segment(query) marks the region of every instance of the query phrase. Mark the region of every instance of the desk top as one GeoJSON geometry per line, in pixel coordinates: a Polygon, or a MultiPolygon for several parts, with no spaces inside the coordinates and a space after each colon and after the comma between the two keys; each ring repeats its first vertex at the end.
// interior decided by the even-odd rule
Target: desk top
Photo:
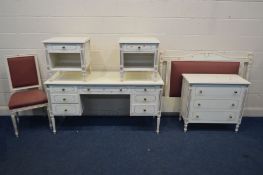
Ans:
{"type": "Polygon", "coordinates": [[[152,78],[152,73],[148,72],[129,72],[125,73],[125,76],[124,81],[120,81],[120,72],[118,71],[92,71],[91,73],[87,73],[85,81],[83,79],[82,73],[80,72],[66,72],[56,73],[43,84],[48,85],[160,85],[160,86],[164,84],[164,83],[159,74],[157,74],[157,81],[153,81],[152,78]]]}
{"type": "Polygon", "coordinates": [[[235,85],[248,85],[251,83],[249,82],[238,75],[234,74],[182,74],[183,77],[191,84],[218,84],[235,85]]]}

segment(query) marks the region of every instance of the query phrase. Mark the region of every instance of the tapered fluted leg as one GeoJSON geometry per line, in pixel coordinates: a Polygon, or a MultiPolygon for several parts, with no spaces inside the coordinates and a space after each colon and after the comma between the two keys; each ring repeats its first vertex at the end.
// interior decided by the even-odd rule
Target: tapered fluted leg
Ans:
{"type": "Polygon", "coordinates": [[[50,114],[50,110],[48,109],[47,108],[47,112],[49,124],[50,129],[53,129],[53,127],[50,114]]]}
{"type": "Polygon", "coordinates": [[[14,130],[16,137],[20,136],[19,135],[17,125],[16,117],[14,113],[12,113],[11,116],[11,118],[14,130]]]}
{"type": "Polygon", "coordinates": [[[54,115],[51,115],[51,119],[53,128],[53,133],[56,134],[56,128],[54,115]]]}
{"type": "Polygon", "coordinates": [[[235,131],[236,132],[238,132],[240,124],[236,124],[235,131]]]}
{"type": "Polygon", "coordinates": [[[161,116],[160,115],[158,116],[157,117],[157,128],[156,131],[158,135],[159,133],[160,126],[160,122],[161,116]]]}
{"type": "Polygon", "coordinates": [[[184,123],[184,132],[187,132],[188,123],[184,123]]]}

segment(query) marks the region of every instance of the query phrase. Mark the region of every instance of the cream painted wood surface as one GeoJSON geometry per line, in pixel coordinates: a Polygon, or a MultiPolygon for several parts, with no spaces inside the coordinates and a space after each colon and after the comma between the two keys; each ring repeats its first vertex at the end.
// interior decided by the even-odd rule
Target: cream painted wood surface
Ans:
{"type": "Polygon", "coordinates": [[[183,74],[183,79],[181,103],[181,108],[180,117],[182,117],[184,122],[184,131],[187,131],[188,124],[195,123],[219,123],[234,124],[236,125],[235,130],[237,132],[243,116],[244,103],[245,103],[247,92],[248,86],[251,83],[237,75],[231,74],[183,74]]]}
{"type": "Polygon", "coordinates": [[[157,81],[152,81],[148,76],[141,76],[146,74],[142,72],[135,74],[132,71],[130,78],[125,81],[120,81],[119,72],[97,72],[95,71],[90,73],[86,72],[88,74],[84,80],[80,72],[65,72],[57,73],[45,82],[46,89],[48,96],[49,102],[50,116],[52,120],[53,132],[56,133],[55,116],[81,116],[86,107],[90,109],[93,106],[87,106],[84,102],[83,98],[87,97],[87,95],[98,95],[96,96],[105,95],[124,95],[129,97],[129,107],[130,111],[128,111],[130,116],[153,116],[157,118],[156,132],[159,133],[161,114],[161,103],[163,87],[163,82],[160,76],[157,77],[157,81]],[[141,78],[145,77],[145,79],[141,78]]]}
{"type": "MultiPolygon", "coordinates": [[[[44,82],[48,77],[46,68],[45,51],[42,41],[55,36],[70,37],[88,36],[91,40],[91,63],[93,70],[119,70],[119,48],[118,41],[120,37],[155,37],[159,39],[161,43],[160,48],[162,52],[166,51],[173,52],[180,56],[182,52],[187,53],[199,51],[224,52],[226,55],[231,54],[237,55],[249,52],[252,52],[254,57],[249,80],[252,83],[249,88],[248,97],[245,108],[245,115],[254,116],[263,116],[263,82],[262,78],[263,70],[263,21],[263,3],[257,0],[245,1],[228,0],[230,1],[196,0],[183,1],[181,0],[167,0],[163,1],[157,0],[99,0],[101,1],[88,0],[62,1],[64,0],[43,1],[26,0],[20,1],[1,0],[0,7],[0,115],[7,115],[7,104],[10,92],[8,84],[6,70],[4,64],[4,57],[7,55],[26,54],[37,54],[39,59],[40,71],[44,82]]],[[[174,102],[171,98],[164,97],[163,112],[171,112],[180,105],[178,101],[174,102]]],[[[37,115],[42,111],[36,111],[37,115]]]]}

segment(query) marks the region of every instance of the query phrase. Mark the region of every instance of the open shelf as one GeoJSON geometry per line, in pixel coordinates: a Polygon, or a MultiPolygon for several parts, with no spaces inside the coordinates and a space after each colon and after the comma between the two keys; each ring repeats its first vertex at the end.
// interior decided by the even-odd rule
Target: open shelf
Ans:
{"type": "Polygon", "coordinates": [[[124,53],[123,56],[123,64],[124,68],[144,68],[148,69],[150,68],[154,68],[154,53],[124,53]]]}
{"type": "Polygon", "coordinates": [[[74,71],[81,70],[81,61],[80,54],[78,53],[49,53],[50,60],[51,70],[61,70],[65,69],[66,70],[70,70],[74,71]]]}

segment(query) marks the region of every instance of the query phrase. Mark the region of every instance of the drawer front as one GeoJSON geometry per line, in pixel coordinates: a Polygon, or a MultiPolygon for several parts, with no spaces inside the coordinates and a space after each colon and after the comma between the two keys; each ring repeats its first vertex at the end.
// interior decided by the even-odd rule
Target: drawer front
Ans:
{"type": "Polygon", "coordinates": [[[242,88],[238,87],[196,87],[195,90],[195,96],[198,97],[210,97],[227,98],[240,97],[241,91],[242,93],[242,88]]]}
{"type": "Polygon", "coordinates": [[[135,88],[131,90],[134,91],[136,93],[149,93],[158,92],[159,89],[151,87],[148,87],[144,88],[135,88]]]}
{"type": "Polygon", "coordinates": [[[230,122],[228,123],[233,123],[237,122],[238,118],[238,116],[236,112],[226,111],[206,111],[204,112],[193,112],[191,116],[190,117],[190,121],[193,122],[207,123],[220,122],[225,123],[230,122]]]}
{"type": "Polygon", "coordinates": [[[134,105],[132,108],[132,114],[130,115],[147,115],[145,116],[151,115],[155,115],[156,113],[156,106],[154,105],[134,105]]]}
{"type": "Polygon", "coordinates": [[[237,109],[239,106],[239,104],[237,100],[217,100],[219,99],[212,100],[214,99],[211,99],[207,100],[194,100],[194,101],[193,105],[195,109],[200,109],[198,110],[207,109],[227,109],[225,110],[237,109]]]}
{"type": "Polygon", "coordinates": [[[79,96],[80,95],[68,95],[64,94],[66,95],[51,95],[51,102],[54,103],[80,103],[79,96]]]}
{"type": "Polygon", "coordinates": [[[134,51],[138,52],[143,51],[153,51],[157,50],[158,45],[156,44],[122,44],[121,47],[122,50],[125,51],[134,51]]]}
{"type": "Polygon", "coordinates": [[[88,87],[84,88],[84,87],[80,89],[80,93],[87,94],[125,94],[129,93],[129,89],[128,88],[118,87],[88,87]]]}
{"type": "Polygon", "coordinates": [[[52,111],[54,115],[70,116],[70,115],[72,116],[77,115],[81,115],[80,104],[53,104],[52,107],[52,111]]]}
{"type": "Polygon", "coordinates": [[[68,93],[66,94],[70,93],[74,93],[72,94],[77,93],[77,87],[71,86],[73,87],[50,87],[50,92],[52,93],[61,94],[68,93]]]}
{"type": "Polygon", "coordinates": [[[48,52],[51,53],[75,53],[75,52],[79,53],[81,50],[81,44],[48,44],[47,47],[48,52]]]}
{"type": "Polygon", "coordinates": [[[152,103],[156,102],[157,98],[157,96],[153,95],[134,95],[134,101],[137,103],[152,103]]]}

